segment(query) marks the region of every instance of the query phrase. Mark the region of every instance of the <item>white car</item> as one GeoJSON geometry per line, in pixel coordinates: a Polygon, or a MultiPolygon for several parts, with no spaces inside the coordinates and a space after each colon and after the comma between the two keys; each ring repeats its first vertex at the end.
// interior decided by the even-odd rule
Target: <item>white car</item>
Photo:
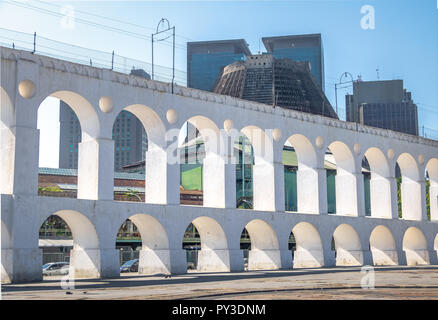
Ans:
{"type": "Polygon", "coordinates": [[[65,262],[56,262],[54,263],[48,263],[42,266],[42,269],[43,275],[47,276],[58,275],[65,275],[69,273],[69,263],[65,262]]]}

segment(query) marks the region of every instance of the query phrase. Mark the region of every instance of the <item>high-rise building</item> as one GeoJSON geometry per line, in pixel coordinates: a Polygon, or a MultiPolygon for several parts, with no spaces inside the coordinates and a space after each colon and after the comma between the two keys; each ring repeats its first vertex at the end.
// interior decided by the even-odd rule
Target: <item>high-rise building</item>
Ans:
{"type": "Polygon", "coordinates": [[[260,54],[256,55],[247,56],[246,61],[241,61],[235,62],[223,68],[215,84],[213,91],[217,93],[231,96],[299,111],[322,115],[334,118],[338,118],[330,103],[319,85],[311,73],[309,62],[297,62],[287,58],[281,59],[277,59],[271,54],[260,54]]]}
{"type": "Polygon", "coordinates": [[[346,95],[346,120],[380,128],[416,135],[418,135],[418,118],[417,107],[414,103],[411,97],[411,93],[406,91],[403,87],[403,80],[389,80],[387,81],[355,81],[353,84],[353,95],[346,95]]]}
{"type": "Polygon", "coordinates": [[[245,40],[241,39],[234,40],[205,41],[195,42],[187,42],[187,87],[208,91],[211,91],[220,72],[222,67],[236,61],[244,60],[246,55],[250,55],[251,53],[245,40]]]}
{"type": "MultiPolygon", "coordinates": [[[[115,148],[115,158],[114,160],[115,170],[120,170],[122,166],[134,163],[145,159],[145,153],[147,149],[147,138],[146,133],[142,124],[134,115],[126,111],[121,111],[116,119],[113,128],[113,137],[115,148]]],[[[69,168],[76,169],[78,166],[78,145],[81,141],[81,130],[79,120],[73,110],[64,102],[60,100],[60,136],[59,159],[59,168],[69,168]]]]}
{"type": "Polygon", "coordinates": [[[268,53],[272,53],[275,58],[286,58],[300,62],[309,62],[311,71],[317,82],[323,91],[325,91],[324,59],[324,52],[321,34],[310,34],[306,35],[294,35],[270,37],[261,38],[268,53]]]}

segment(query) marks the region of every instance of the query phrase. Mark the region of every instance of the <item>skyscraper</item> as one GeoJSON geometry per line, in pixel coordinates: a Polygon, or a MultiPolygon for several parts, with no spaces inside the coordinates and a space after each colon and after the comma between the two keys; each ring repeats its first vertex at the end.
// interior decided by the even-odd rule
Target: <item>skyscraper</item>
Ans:
{"type": "Polygon", "coordinates": [[[302,62],[306,61],[310,63],[311,72],[323,91],[325,91],[324,57],[324,52],[321,34],[310,34],[306,35],[294,35],[270,37],[261,38],[268,53],[272,53],[275,58],[288,58],[294,61],[302,62]]]}
{"type": "Polygon", "coordinates": [[[388,81],[357,81],[353,83],[353,95],[346,95],[346,120],[380,128],[416,135],[418,135],[418,120],[417,107],[412,100],[410,92],[403,88],[403,80],[390,80],[388,81]]]}
{"type": "Polygon", "coordinates": [[[220,72],[222,67],[236,61],[244,60],[246,55],[250,55],[251,53],[245,40],[241,39],[235,40],[204,41],[196,42],[187,42],[187,85],[188,87],[202,90],[211,91],[220,72]]]}

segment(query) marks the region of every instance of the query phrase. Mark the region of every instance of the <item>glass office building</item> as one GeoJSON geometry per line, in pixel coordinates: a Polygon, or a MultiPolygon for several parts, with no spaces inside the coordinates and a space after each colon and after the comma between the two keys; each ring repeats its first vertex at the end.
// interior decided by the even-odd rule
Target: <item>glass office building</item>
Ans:
{"type": "Polygon", "coordinates": [[[321,34],[311,34],[309,35],[296,35],[273,37],[266,37],[262,38],[264,45],[268,52],[273,54],[274,58],[287,58],[294,61],[303,62],[307,61],[310,62],[311,70],[313,76],[324,92],[325,90],[324,59],[324,54],[321,34]]]}
{"type": "Polygon", "coordinates": [[[199,42],[187,42],[187,81],[188,87],[202,90],[211,91],[223,67],[237,61],[245,60],[246,55],[250,55],[251,54],[245,40],[241,39],[236,40],[205,41],[199,42]]]}

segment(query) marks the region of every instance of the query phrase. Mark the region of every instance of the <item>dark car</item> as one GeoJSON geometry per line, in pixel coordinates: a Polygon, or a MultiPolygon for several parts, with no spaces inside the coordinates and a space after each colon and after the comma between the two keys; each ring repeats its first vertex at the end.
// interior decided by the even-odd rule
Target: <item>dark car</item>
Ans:
{"type": "Polygon", "coordinates": [[[126,262],[120,267],[120,272],[138,272],[139,261],[138,259],[134,259],[126,262]]]}

